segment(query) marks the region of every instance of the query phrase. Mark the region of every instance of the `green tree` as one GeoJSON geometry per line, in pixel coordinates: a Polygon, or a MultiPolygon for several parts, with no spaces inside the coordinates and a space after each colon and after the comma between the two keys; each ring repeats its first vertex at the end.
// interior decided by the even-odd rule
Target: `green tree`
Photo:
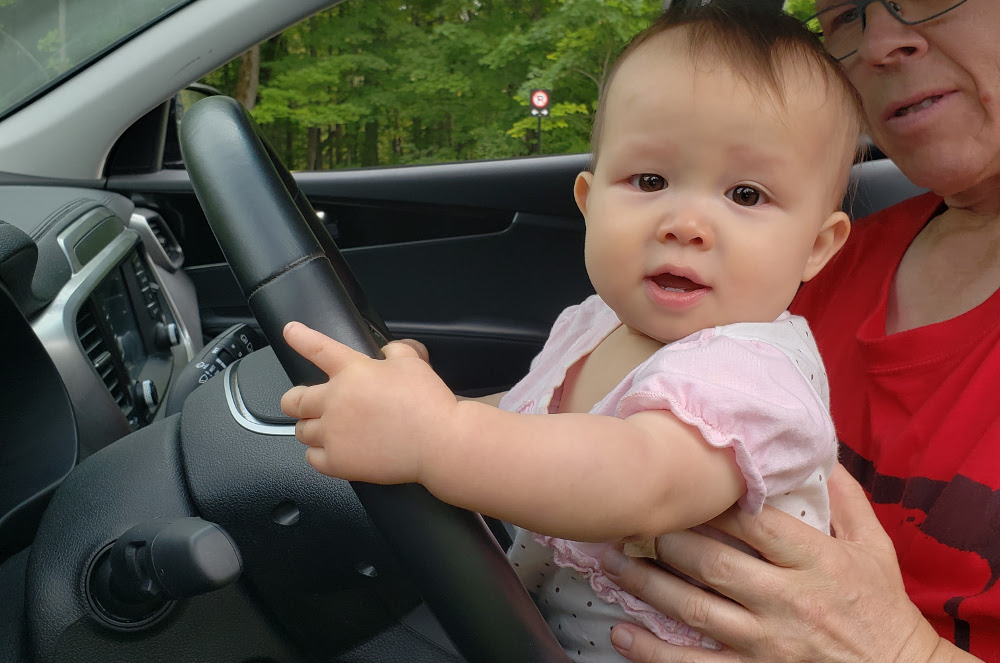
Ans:
{"type": "Polygon", "coordinates": [[[784,10],[797,18],[801,21],[805,21],[815,14],[815,0],[786,0],[784,6],[784,10]]]}
{"type": "MultiPolygon", "coordinates": [[[[657,15],[662,0],[416,0],[402,4],[395,0],[370,0],[340,4],[284,31],[261,46],[258,89],[252,113],[291,168],[309,169],[499,158],[532,154],[537,144],[537,120],[529,115],[527,99],[531,88],[542,87],[553,90],[554,104],[543,124],[545,152],[586,152],[591,119],[606,70],[622,45],[657,15]]],[[[231,96],[236,90],[240,63],[234,60],[205,79],[231,96]]]]}

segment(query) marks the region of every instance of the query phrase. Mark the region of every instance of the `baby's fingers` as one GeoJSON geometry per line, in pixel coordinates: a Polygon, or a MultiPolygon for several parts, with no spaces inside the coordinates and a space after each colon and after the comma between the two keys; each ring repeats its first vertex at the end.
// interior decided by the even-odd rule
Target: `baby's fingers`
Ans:
{"type": "Polygon", "coordinates": [[[317,419],[323,416],[327,408],[325,385],[318,385],[312,387],[296,386],[286,392],[281,398],[280,405],[282,412],[288,416],[298,419],[309,418],[317,419]]]}
{"type": "Polygon", "coordinates": [[[309,418],[298,419],[295,425],[295,436],[297,440],[311,447],[323,448],[323,435],[327,431],[321,419],[309,418]]]}
{"type": "Polygon", "coordinates": [[[413,349],[417,357],[429,364],[430,362],[428,348],[421,342],[414,339],[404,338],[406,339],[399,339],[390,343],[383,348],[383,352],[387,359],[394,350],[393,346],[401,344],[408,346],[413,349]]]}
{"type": "Polygon", "coordinates": [[[359,358],[367,358],[360,353],[299,322],[290,322],[284,327],[283,336],[290,347],[330,376],[334,376],[342,370],[345,366],[359,358]]]}
{"type": "Polygon", "coordinates": [[[325,474],[329,474],[326,470],[326,461],[327,457],[325,449],[321,447],[310,447],[306,450],[305,455],[306,461],[315,469],[325,474]]]}
{"type": "Polygon", "coordinates": [[[280,409],[286,415],[293,418],[301,418],[305,416],[302,410],[304,397],[309,387],[301,386],[296,386],[284,393],[280,401],[280,409]]]}
{"type": "Polygon", "coordinates": [[[428,361],[426,348],[417,341],[410,339],[390,342],[382,348],[383,355],[387,358],[418,357],[426,362],[428,361]]]}

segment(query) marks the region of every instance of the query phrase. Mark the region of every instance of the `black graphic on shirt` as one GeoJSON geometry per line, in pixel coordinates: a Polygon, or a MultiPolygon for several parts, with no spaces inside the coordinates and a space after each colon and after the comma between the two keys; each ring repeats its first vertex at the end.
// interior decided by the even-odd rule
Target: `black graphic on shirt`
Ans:
{"type": "MultiPolygon", "coordinates": [[[[926,514],[926,518],[917,528],[939,543],[957,550],[977,554],[989,564],[990,576],[980,595],[991,589],[1000,577],[1000,492],[959,474],[948,482],[919,477],[899,478],[876,473],[872,463],[845,446],[840,444],[840,461],[870,495],[874,504],[898,504],[907,509],[917,509],[926,514]]],[[[955,621],[955,644],[968,651],[970,644],[970,623],[958,618],[959,606],[969,596],[957,596],[947,600],[942,609],[955,621]]]]}

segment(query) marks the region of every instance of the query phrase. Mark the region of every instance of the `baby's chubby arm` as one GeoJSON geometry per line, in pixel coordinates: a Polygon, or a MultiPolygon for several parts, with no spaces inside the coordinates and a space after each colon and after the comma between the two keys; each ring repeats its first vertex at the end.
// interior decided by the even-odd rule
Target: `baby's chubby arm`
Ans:
{"type": "Polygon", "coordinates": [[[745,492],[745,483],[731,450],[711,448],[696,430],[665,411],[645,411],[624,419],[588,414],[526,415],[506,412],[474,400],[459,401],[412,346],[398,342],[385,346],[385,361],[371,359],[297,322],[285,327],[285,337],[290,346],[331,376],[327,384],[290,389],[281,400],[282,411],[298,419],[295,436],[309,447],[305,457],[319,471],[340,478],[386,484],[418,481],[443,501],[486,514],[550,536],[587,541],[606,541],[651,536],[701,523],[723,512],[745,492]]]}

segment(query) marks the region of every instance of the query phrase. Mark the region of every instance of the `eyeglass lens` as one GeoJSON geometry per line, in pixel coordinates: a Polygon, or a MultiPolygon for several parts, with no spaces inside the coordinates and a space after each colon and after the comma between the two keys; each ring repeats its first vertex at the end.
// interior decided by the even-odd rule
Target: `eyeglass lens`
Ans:
{"type": "Polygon", "coordinates": [[[872,11],[879,10],[868,5],[882,5],[890,15],[903,24],[911,25],[927,21],[953,9],[966,1],[944,0],[861,0],[856,2],[842,2],[833,4],[817,2],[818,12],[809,23],[811,28],[821,30],[825,47],[834,58],[842,59],[854,53],[858,48],[872,11]]]}

